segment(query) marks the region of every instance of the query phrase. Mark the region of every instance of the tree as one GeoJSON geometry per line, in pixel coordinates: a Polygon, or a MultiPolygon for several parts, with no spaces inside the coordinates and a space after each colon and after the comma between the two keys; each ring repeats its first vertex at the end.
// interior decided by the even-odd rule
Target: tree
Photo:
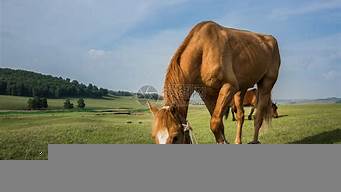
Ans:
{"type": "Polygon", "coordinates": [[[78,102],[77,100],[78,106],[78,108],[84,109],[85,107],[85,103],[83,98],[79,98],[78,102]]]}
{"type": "Polygon", "coordinates": [[[21,96],[25,94],[23,94],[24,92],[24,86],[22,82],[17,82],[16,85],[15,89],[16,87],[16,95],[21,96]]]}
{"type": "Polygon", "coordinates": [[[31,98],[29,98],[27,104],[27,108],[30,110],[34,109],[33,99],[31,98]]]}
{"type": "Polygon", "coordinates": [[[64,109],[72,109],[73,107],[73,103],[70,102],[70,99],[66,99],[64,103],[64,109]]]}
{"type": "Polygon", "coordinates": [[[36,96],[34,98],[30,98],[27,102],[27,107],[29,110],[36,109],[40,109],[45,108],[45,110],[48,106],[46,97],[41,99],[40,97],[36,96]]]}
{"type": "Polygon", "coordinates": [[[41,104],[42,108],[47,109],[48,108],[47,97],[46,99],[45,97],[41,99],[41,103],[43,104],[41,104]]]}
{"type": "Polygon", "coordinates": [[[59,98],[61,96],[61,92],[60,88],[56,88],[54,93],[54,97],[57,98],[59,98]]]}
{"type": "Polygon", "coordinates": [[[106,89],[100,88],[99,90],[100,96],[104,96],[108,94],[108,90],[106,89]]]}
{"type": "Polygon", "coordinates": [[[80,85],[78,84],[80,83],[76,80],[72,80],[74,81],[70,82],[76,86],[80,85]]]}
{"type": "Polygon", "coordinates": [[[42,103],[40,97],[36,96],[33,98],[33,109],[41,109],[42,107],[42,103]]]}
{"type": "Polygon", "coordinates": [[[0,94],[6,94],[7,82],[3,81],[0,81],[0,94]]]}

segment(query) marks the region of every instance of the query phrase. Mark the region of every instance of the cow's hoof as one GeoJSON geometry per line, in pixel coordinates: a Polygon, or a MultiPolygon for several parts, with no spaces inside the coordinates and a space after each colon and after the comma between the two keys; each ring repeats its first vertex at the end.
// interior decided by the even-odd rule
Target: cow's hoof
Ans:
{"type": "Polygon", "coordinates": [[[252,116],[251,118],[249,115],[248,120],[252,120],[252,116]]]}
{"type": "Polygon", "coordinates": [[[248,144],[262,144],[258,141],[251,141],[253,142],[249,142],[248,144]]]}

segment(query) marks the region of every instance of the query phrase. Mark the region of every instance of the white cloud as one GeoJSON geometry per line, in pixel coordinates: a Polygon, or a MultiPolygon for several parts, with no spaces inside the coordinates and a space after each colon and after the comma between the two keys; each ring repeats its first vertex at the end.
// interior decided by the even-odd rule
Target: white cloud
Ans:
{"type": "Polygon", "coordinates": [[[1,15],[7,16],[0,21],[0,34],[6,34],[0,36],[1,44],[1,66],[29,69],[55,75],[74,78],[85,83],[91,82],[104,87],[116,89],[129,89],[134,88],[145,78],[151,79],[151,75],[148,77],[137,74],[130,76],[131,73],[144,73],[145,68],[161,62],[160,58],[165,56],[163,51],[169,46],[156,47],[156,40],[151,37],[145,37],[141,40],[135,39],[125,39],[126,34],[139,28],[140,24],[155,17],[164,10],[176,7],[186,2],[186,0],[164,1],[153,0],[101,1],[90,0],[84,1],[79,0],[71,1],[63,0],[50,2],[32,1],[13,1],[2,2],[1,15]],[[155,54],[152,58],[150,51],[155,54]],[[127,76],[132,79],[127,81],[127,76]]]}
{"type": "Polygon", "coordinates": [[[329,71],[325,73],[323,73],[323,77],[327,80],[340,80],[341,74],[337,71],[329,71]]]}
{"type": "Polygon", "coordinates": [[[85,66],[84,67],[84,73],[88,73],[91,79],[103,83],[106,87],[116,89],[126,89],[128,88],[134,91],[138,90],[142,85],[151,85],[155,87],[160,91],[161,90],[166,69],[176,49],[180,44],[184,38],[187,32],[187,29],[176,29],[172,30],[163,30],[152,36],[148,36],[143,38],[130,38],[122,39],[120,44],[115,48],[110,50],[94,49],[96,48],[91,49],[86,52],[87,57],[85,66]],[[90,74],[94,72],[102,74],[101,76],[91,76],[90,74]]]}
{"type": "Polygon", "coordinates": [[[100,1],[92,0],[83,1],[79,0],[72,1],[64,0],[50,2],[32,1],[17,1],[5,1],[1,3],[2,7],[1,11],[4,16],[0,23],[0,28],[1,34],[5,33],[12,36],[12,39],[17,39],[23,42],[37,45],[76,46],[86,43],[91,40],[95,40],[97,44],[104,44],[108,41],[114,41],[120,38],[128,31],[139,26],[139,23],[144,21],[160,11],[168,8],[173,7],[185,2],[185,0],[168,1],[148,0],[107,1],[107,0],[100,1]]]}
{"type": "Polygon", "coordinates": [[[112,53],[111,51],[100,50],[98,49],[89,49],[87,53],[90,58],[93,59],[102,59],[107,57],[113,54],[112,53]]]}
{"type": "Polygon", "coordinates": [[[341,59],[341,48],[339,44],[341,41],[341,33],[329,36],[292,43],[286,43],[281,47],[281,67],[278,81],[275,86],[274,98],[319,98],[333,96],[339,96],[341,93],[340,89],[334,89],[334,88],[341,77],[340,73],[341,69],[340,63],[341,59]]]}
{"type": "Polygon", "coordinates": [[[288,17],[301,15],[308,14],[320,11],[335,9],[337,9],[341,8],[341,1],[339,0],[321,0],[313,2],[309,1],[305,4],[300,6],[294,7],[282,8],[274,9],[271,14],[272,17],[276,18],[287,19],[288,17]]]}
{"type": "Polygon", "coordinates": [[[331,65],[335,65],[335,62],[341,60],[341,48],[339,43],[341,42],[341,33],[337,33],[339,34],[334,34],[329,36],[297,42],[297,43],[286,44],[282,49],[283,57],[283,63],[285,63],[285,66],[291,69],[296,70],[319,70],[323,69],[326,70],[331,65]]]}

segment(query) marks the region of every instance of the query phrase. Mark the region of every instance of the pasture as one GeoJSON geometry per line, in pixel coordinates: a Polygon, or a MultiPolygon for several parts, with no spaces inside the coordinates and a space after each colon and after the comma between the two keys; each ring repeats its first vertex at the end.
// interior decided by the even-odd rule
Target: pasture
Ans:
{"type": "MultiPolygon", "coordinates": [[[[125,97],[109,96],[102,99],[96,99],[88,98],[84,99],[86,104],[86,109],[120,109],[118,108],[125,109],[136,109],[142,107],[144,107],[139,103],[138,103],[134,97],[125,97]]],[[[29,98],[29,97],[10,96],[4,95],[0,95],[0,110],[23,110],[27,109],[27,102],[29,98]]],[[[54,110],[59,110],[63,108],[63,104],[65,100],[66,99],[48,99],[49,110],[53,109],[54,110]]],[[[76,107],[78,98],[72,99],[72,97],[70,100],[76,107]]]]}
{"type": "MultiPolygon", "coordinates": [[[[120,97],[100,99],[85,99],[86,106],[86,110],[82,111],[76,110],[60,110],[64,100],[60,99],[48,99],[49,107],[54,110],[38,111],[24,111],[27,99],[24,97],[0,96],[0,159],[48,159],[48,144],[121,144],[125,143],[134,144],[152,144],[150,136],[152,117],[146,106],[141,105],[134,97],[120,97]],[[117,114],[116,111],[126,111],[132,114],[117,114]]],[[[260,141],[265,144],[308,143],[341,143],[341,104],[307,104],[305,105],[279,105],[278,111],[281,118],[273,119],[271,127],[262,127],[260,135],[260,141]]],[[[189,109],[189,114],[188,119],[200,144],[211,144],[215,143],[214,137],[209,128],[209,115],[205,107],[200,105],[191,105],[189,109]]],[[[235,131],[235,122],[231,122],[231,116],[224,122],[226,127],[225,131],[227,138],[230,143],[234,143],[235,131]]],[[[243,143],[251,141],[253,133],[253,121],[245,120],[243,132],[243,143]]],[[[249,113],[250,108],[246,108],[246,113],[249,113]]],[[[72,101],[76,104],[76,98],[72,101]]]]}

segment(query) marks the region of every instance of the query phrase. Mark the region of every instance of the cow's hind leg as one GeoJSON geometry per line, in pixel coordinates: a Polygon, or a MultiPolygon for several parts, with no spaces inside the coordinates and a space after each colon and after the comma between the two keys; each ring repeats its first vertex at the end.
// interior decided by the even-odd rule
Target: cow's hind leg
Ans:
{"type": "Polygon", "coordinates": [[[254,137],[252,142],[249,143],[253,144],[257,144],[260,143],[258,139],[259,137],[259,131],[265,119],[269,124],[272,116],[271,110],[271,91],[276,81],[276,79],[272,78],[268,78],[264,77],[258,84],[257,82],[258,90],[258,96],[257,109],[256,116],[254,122],[254,129],[255,127],[254,133],[254,137]]]}

